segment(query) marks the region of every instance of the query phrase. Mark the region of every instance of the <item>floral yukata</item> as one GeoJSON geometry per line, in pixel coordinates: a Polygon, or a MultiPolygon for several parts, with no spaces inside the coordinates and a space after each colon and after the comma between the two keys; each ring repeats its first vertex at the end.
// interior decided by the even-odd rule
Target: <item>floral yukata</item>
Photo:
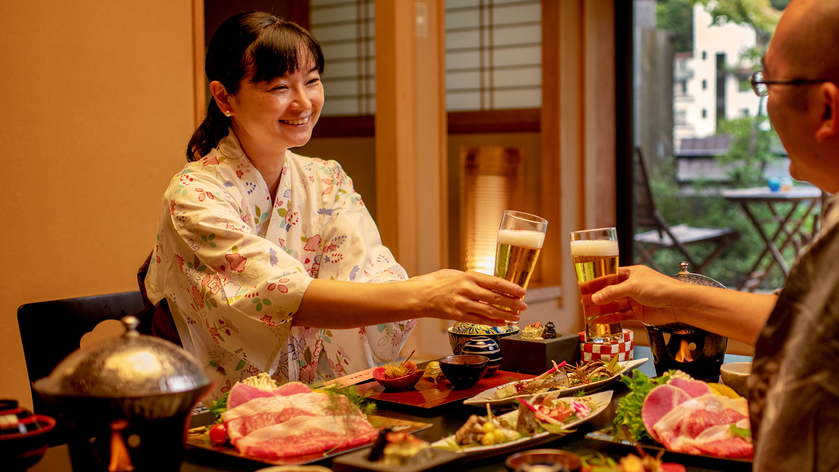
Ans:
{"type": "MultiPolygon", "coordinates": [[[[338,162],[302,157],[287,151],[276,198],[273,204],[266,183],[242,150],[232,130],[219,146],[199,161],[187,164],[171,181],[164,198],[156,242],[145,283],[150,300],[155,304],[166,298],[184,348],[193,353],[208,371],[218,372],[222,377],[214,392],[216,398],[227,391],[237,381],[264,371],[280,382],[298,380],[309,383],[320,377],[329,379],[375,366],[377,362],[394,360],[417,321],[412,320],[344,330],[291,327],[291,321],[312,278],[377,283],[407,280],[407,274],[381,242],[377,227],[338,162]]],[[[340,306],[335,307],[334,316],[341,316],[340,306]]]]}

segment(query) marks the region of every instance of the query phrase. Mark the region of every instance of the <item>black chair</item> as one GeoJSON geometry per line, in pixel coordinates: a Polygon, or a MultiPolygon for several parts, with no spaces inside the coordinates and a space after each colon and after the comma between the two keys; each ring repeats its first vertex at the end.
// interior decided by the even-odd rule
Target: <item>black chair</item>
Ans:
{"type": "MultiPolygon", "coordinates": [[[[18,308],[17,317],[30,383],[49,374],[58,363],[73,351],[79,348],[80,339],[100,322],[109,319],[119,319],[125,315],[136,314],[145,307],[139,290],[118,293],[24,304],[18,308]]],[[[58,418],[57,413],[32,390],[33,408],[36,413],[58,418]]],[[[61,444],[66,441],[66,431],[58,424],[50,444],[61,444]]]]}
{"type": "Polygon", "coordinates": [[[739,231],[729,228],[704,228],[692,227],[685,224],[670,226],[657,210],[649,184],[649,177],[641,149],[637,146],[634,151],[636,228],[650,230],[634,235],[634,247],[643,260],[661,273],[661,268],[654,262],[653,253],[661,248],[670,248],[678,250],[686,259],[692,271],[698,273],[704,273],[708,265],[723,252],[726,246],[740,238],[739,231]],[[715,246],[713,252],[703,260],[697,260],[688,249],[689,245],[709,242],[715,246]]]}

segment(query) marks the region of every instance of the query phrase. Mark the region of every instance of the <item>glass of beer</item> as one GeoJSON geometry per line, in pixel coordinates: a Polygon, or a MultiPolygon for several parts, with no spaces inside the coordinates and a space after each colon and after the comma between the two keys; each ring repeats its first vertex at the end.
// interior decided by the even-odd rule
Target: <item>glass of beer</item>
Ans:
{"type": "Polygon", "coordinates": [[[494,275],[514,283],[526,289],[534,269],[543,244],[548,221],[535,215],[517,211],[506,210],[503,214],[497,240],[497,244],[494,275]]]}
{"type": "MultiPolygon", "coordinates": [[[[619,249],[615,227],[571,232],[571,253],[578,282],[583,283],[602,276],[617,274],[619,263],[619,249]]],[[[620,323],[598,323],[596,319],[608,313],[600,313],[595,307],[583,305],[585,321],[585,342],[599,344],[619,342],[621,336],[622,328],[620,323]]]]}

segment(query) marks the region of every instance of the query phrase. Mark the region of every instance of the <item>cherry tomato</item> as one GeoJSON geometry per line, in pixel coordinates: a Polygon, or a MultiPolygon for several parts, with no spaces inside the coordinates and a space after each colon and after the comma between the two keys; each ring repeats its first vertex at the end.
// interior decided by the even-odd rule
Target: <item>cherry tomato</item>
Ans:
{"type": "Polygon", "coordinates": [[[228,442],[228,437],[226,427],[224,423],[218,423],[213,425],[210,429],[208,433],[210,441],[214,444],[219,445],[224,444],[228,442]]]}

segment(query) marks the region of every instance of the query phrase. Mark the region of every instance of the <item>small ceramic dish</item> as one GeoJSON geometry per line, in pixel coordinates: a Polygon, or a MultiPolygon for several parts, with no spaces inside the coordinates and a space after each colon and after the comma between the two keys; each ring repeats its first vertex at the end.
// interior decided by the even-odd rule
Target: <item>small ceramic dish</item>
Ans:
{"type": "Polygon", "coordinates": [[[722,383],[731,388],[738,394],[744,397],[748,395],[748,379],[751,372],[752,362],[733,362],[724,364],[721,366],[720,371],[722,383]]]}
{"type": "Polygon", "coordinates": [[[385,367],[379,367],[373,370],[372,375],[375,381],[389,389],[400,390],[406,390],[414,387],[423,375],[423,370],[417,370],[410,374],[401,377],[389,379],[384,377],[385,367]]]}
{"type": "Polygon", "coordinates": [[[439,360],[440,366],[447,379],[453,384],[456,389],[467,389],[472,387],[477,384],[486,373],[488,366],[489,358],[481,355],[455,355],[444,357],[439,360]]]}
{"type": "Polygon", "coordinates": [[[556,449],[535,449],[517,453],[510,456],[506,459],[505,464],[509,470],[514,471],[525,465],[544,465],[549,468],[545,470],[559,470],[571,472],[579,470],[582,464],[581,457],[576,454],[562,450],[556,449]]]}

